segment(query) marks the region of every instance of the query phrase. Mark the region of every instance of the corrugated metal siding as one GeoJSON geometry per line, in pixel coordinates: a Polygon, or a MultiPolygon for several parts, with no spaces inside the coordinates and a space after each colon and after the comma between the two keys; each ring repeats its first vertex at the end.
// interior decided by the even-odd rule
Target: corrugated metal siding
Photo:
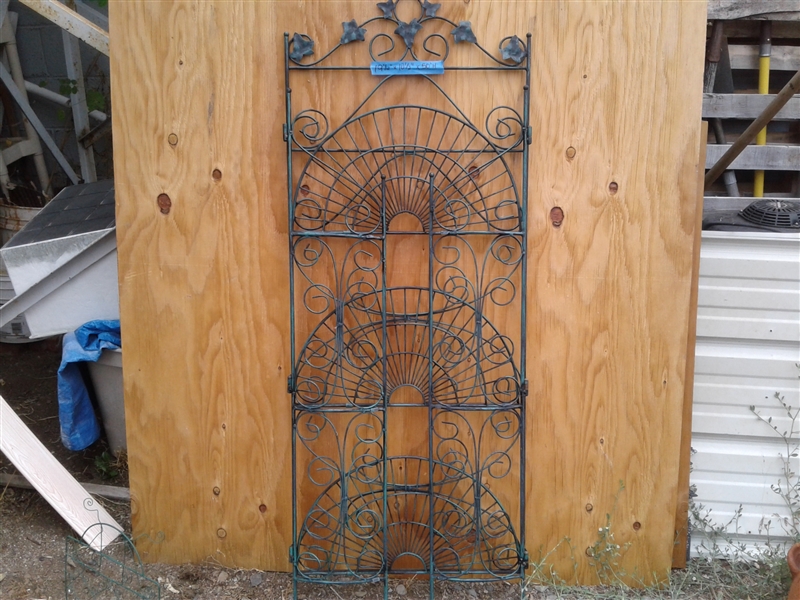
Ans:
{"type": "MultiPolygon", "coordinates": [[[[782,480],[786,447],[782,439],[749,410],[753,406],[783,431],[790,429],[790,419],[773,395],[778,391],[793,408],[800,406],[800,265],[800,234],[738,233],[740,232],[702,232],[692,434],[693,459],[691,481],[697,488],[696,501],[710,510],[714,522],[720,525],[729,522],[741,504],[744,513],[738,521],[739,541],[754,543],[787,541],[775,515],[788,516],[788,510],[782,498],[769,487],[782,480]],[[764,525],[771,521],[771,528],[768,532],[764,525]]],[[[693,549],[704,540],[696,532],[692,538],[693,549]]],[[[800,474],[800,459],[792,457],[794,471],[800,474]]],[[[728,532],[736,534],[736,526],[731,525],[728,532]]]]}

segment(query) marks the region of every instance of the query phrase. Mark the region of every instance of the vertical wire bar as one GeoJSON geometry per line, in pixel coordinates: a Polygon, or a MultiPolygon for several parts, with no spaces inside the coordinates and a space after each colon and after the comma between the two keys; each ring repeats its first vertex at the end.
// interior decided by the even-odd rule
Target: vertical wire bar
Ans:
{"type": "Polygon", "coordinates": [[[525,134],[523,143],[522,186],[522,201],[520,223],[522,238],[521,282],[520,363],[520,383],[524,392],[520,397],[519,427],[520,435],[520,492],[519,553],[521,582],[524,581],[525,571],[527,564],[526,535],[526,441],[527,428],[526,424],[528,384],[526,363],[527,359],[527,277],[528,187],[528,168],[530,136],[529,122],[530,100],[530,74],[532,34],[527,33],[527,52],[525,72],[523,119],[525,134]]]}
{"type": "Polygon", "coordinates": [[[289,291],[290,299],[289,303],[290,319],[290,381],[289,390],[291,394],[292,432],[292,535],[290,554],[292,565],[292,597],[296,600],[298,594],[297,585],[298,579],[297,510],[297,418],[295,409],[296,401],[295,385],[296,377],[295,319],[294,302],[294,262],[292,225],[294,210],[293,202],[292,165],[292,143],[293,133],[291,129],[291,91],[289,77],[289,32],[284,32],[284,69],[286,114],[285,133],[287,148],[287,208],[289,255],[289,291]]]}
{"type": "Polygon", "coordinates": [[[381,174],[381,229],[382,233],[381,240],[381,263],[382,275],[381,292],[382,348],[381,352],[382,368],[382,390],[383,422],[382,426],[383,444],[382,467],[382,481],[383,539],[384,587],[383,592],[384,600],[388,600],[389,582],[389,566],[386,561],[388,556],[388,508],[387,503],[388,481],[388,472],[387,468],[388,446],[387,426],[388,414],[387,376],[386,371],[387,367],[386,354],[387,347],[386,290],[387,285],[386,276],[386,242],[387,234],[386,211],[385,182],[385,175],[381,174]]]}
{"type": "Polygon", "coordinates": [[[434,600],[434,475],[433,462],[434,458],[433,441],[433,358],[434,324],[433,309],[434,297],[433,293],[434,287],[433,266],[434,240],[433,236],[434,214],[434,172],[429,175],[429,203],[428,236],[429,246],[428,261],[429,275],[428,279],[429,289],[428,328],[429,332],[428,363],[428,454],[429,488],[428,492],[429,508],[429,599],[434,600]]]}

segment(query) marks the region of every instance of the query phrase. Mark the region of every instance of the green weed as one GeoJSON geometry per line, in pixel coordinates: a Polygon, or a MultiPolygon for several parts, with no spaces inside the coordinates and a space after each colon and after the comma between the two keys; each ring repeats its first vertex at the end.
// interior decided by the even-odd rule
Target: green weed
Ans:
{"type": "MultiPolygon", "coordinates": [[[[538,560],[532,562],[530,575],[524,587],[523,598],[530,600],[670,600],[674,599],[719,600],[784,600],[792,580],[786,562],[787,546],[770,540],[770,532],[774,528],[773,519],[779,525],[781,537],[788,536],[795,542],[800,542],[800,478],[793,465],[800,455],[800,409],[788,405],[784,397],[776,393],[775,398],[786,412],[789,422],[788,429],[782,430],[751,406],[750,411],[771,429],[783,442],[781,457],[783,465],[780,480],[770,487],[780,497],[787,507],[788,516],[775,515],[762,521],[759,533],[767,536],[767,544],[760,546],[747,545],[738,537],[739,521],[743,512],[742,506],[725,522],[718,522],[710,510],[690,499],[690,520],[693,533],[704,538],[695,557],[688,561],[686,569],[672,571],[664,585],[647,587],[639,584],[642,580],[623,571],[621,561],[629,546],[615,541],[613,516],[618,494],[611,512],[606,515],[606,525],[599,529],[595,542],[586,552],[602,586],[576,587],[574,581],[566,581],[548,565],[552,557],[565,546],[569,548],[576,573],[577,569],[573,545],[567,537],[547,553],[540,549],[538,560]]],[[[620,494],[625,486],[620,482],[620,494]]]]}

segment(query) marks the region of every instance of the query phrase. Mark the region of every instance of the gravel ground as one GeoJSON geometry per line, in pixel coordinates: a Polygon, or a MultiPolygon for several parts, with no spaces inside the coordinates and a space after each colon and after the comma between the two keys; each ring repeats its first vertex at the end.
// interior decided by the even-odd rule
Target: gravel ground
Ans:
{"type": "MultiPolygon", "coordinates": [[[[75,551],[69,551],[70,561],[66,560],[66,537],[74,534],[49,505],[34,491],[6,488],[0,501],[0,598],[22,600],[65,598],[65,578],[77,579],[69,598],[82,598],[95,597],[103,599],[116,597],[109,593],[93,594],[104,589],[101,581],[82,578],[80,562],[71,559],[75,551]]],[[[287,574],[223,568],[210,563],[202,565],[179,565],[149,564],[143,566],[146,576],[160,583],[162,598],[209,600],[289,600],[292,590],[291,577],[287,574]]],[[[516,583],[437,585],[436,598],[475,600],[511,600],[520,598],[520,587],[516,583]]],[[[382,588],[376,585],[335,587],[315,585],[300,588],[299,597],[307,600],[382,599],[382,588]]],[[[390,598],[427,599],[427,581],[396,580],[391,583],[390,598]]],[[[105,506],[123,527],[129,524],[129,505],[104,501],[105,506]]],[[[148,588],[136,588],[144,595],[148,588]]]]}
{"type": "MultiPolygon", "coordinates": [[[[143,582],[157,582],[163,599],[286,600],[292,597],[292,582],[289,574],[223,568],[220,564],[180,565],[148,564],[141,567],[147,579],[133,578],[130,588],[140,594],[115,595],[105,590],[99,579],[86,578],[81,559],[85,555],[66,545],[68,537],[74,534],[62,519],[36,491],[0,487],[0,599],[25,600],[65,598],[76,599],[95,598],[99,600],[148,597],[143,582]]],[[[784,600],[788,587],[786,563],[782,560],[767,566],[756,564],[745,566],[730,561],[692,561],[689,571],[675,572],[670,586],[662,590],[637,590],[629,588],[561,588],[530,586],[523,592],[517,583],[436,584],[436,598],[443,600],[556,600],[610,599],[665,600],[675,598],[706,600],[784,600]]],[[[81,482],[128,486],[124,463],[116,465],[119,472],[110,477],[107,446],[102,439],[83,452],[71,452],[61,444],[57,414],[56,374],[60,358],[60,344],[57,339],[22,345],[0,344],[0,393],[29,427],[68,470],[81,482]]],[[[298,597],[304,600],[380,599],[384,597],[381,585],[349,586],[315,586],[300,587],[298,597]]],[[[389,598],[398,600],[427,598],[427,580],[391,580],[389,598]]],[[[102,499],[103,505],[126,531],[130,531],[130,508],[128,503],[102,499]]],[[[0,473],[16,474],[13,465],[0,453],[0,473]]],[[[122,561],[126,544],[117,543],[110,553],[122,561]]],[[[118,580],[120,571],[117,567],[114,577],[118,580]]]]}
{"type": "MultiPolygon", "coordinates": [[[[69,598],[85,598],[104,588],[96,581],[84,584],[80,562],[67,558],[66,539],[75,533],[36,491],[0,486],[0,599],[52,599],[65,597],[65,580],[75,581],[69,598]]],[[[112,479],[98,469],[97,462],[108,449],[103,439],[81,453],[69,451],[61,444],[57,412],[56,374],[60,360],[60,340],[55,339],[27,344],[0,344],[0,393],[29,427],[68,470],[81,482],[128,486],[124,468],[112,479]]],[[[181,565],[148,564],[143,567],[146,576],[160,583],[162,597],[232,600],[282,600],[291,598],[292,588],[289,574],[226,569],[215,563],[201,565],[181,565]]],[[[436,598],[509,600],[520,597],[520,585],[503,583],[441,585],[437,583],[436,598]]],[[[329,586],[313,585],[299,588],[299,597],[309,600],[374,599],[382,598],[382,586],[329,586]]],[[[396,580],[390,585],[390,598],[427,598],[427,582],[420,580],[396,580]]],[[[130,509],[128,503],[102,500],[107,510],[128,532],[130,528],[130,509]]],[[[0,453],[0,473],[15,474],[14,466],[0,453]]],[[[114,598],[114,594],[102,593],[97,598],[114,598]]]]}

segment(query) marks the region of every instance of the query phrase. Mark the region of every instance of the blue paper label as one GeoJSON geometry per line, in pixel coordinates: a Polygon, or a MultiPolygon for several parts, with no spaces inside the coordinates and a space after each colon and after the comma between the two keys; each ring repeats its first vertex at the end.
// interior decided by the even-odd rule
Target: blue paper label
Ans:
{"type": "Polygon", "coordinates": [[[444,73],[444,66],[442,61],[373,61],[370,66],[371,74],[381,76],[408,75],[435,75],[444,73]]]}

